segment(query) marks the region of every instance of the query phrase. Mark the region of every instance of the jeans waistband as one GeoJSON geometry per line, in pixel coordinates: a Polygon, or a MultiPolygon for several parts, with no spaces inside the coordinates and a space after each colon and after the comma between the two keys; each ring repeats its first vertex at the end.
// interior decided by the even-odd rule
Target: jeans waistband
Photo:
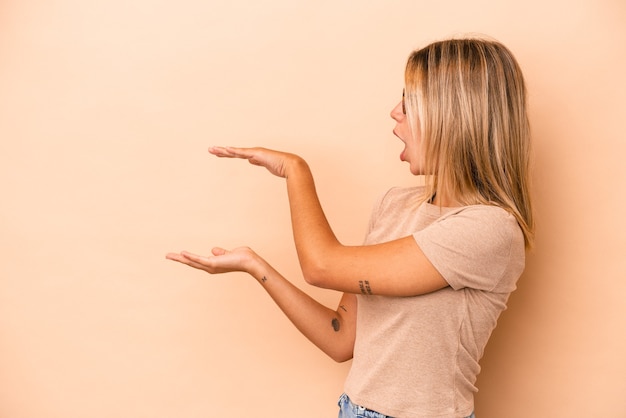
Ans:
{"type": "MultiPolygon", "coordinates": [[[[343,393],[339,399],[338,404],[340,408],[338,418],[394,418],[381,413],[371,410],[359,405],[354,404],[350,399],[347,394],[343,393]]],[[[465,418],[476,418],[473,411],[472,414],[465,418]]]]}

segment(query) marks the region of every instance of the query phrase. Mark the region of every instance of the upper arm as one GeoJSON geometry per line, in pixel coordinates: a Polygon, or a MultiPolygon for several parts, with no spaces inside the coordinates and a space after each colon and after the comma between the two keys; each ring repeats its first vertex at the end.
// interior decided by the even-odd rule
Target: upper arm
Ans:
{"type": "Polygon", "coordinates": [[[510,292],[515,288],[515,281],[525,266],[525,252],[523,235],[515,217],[504,210],[494,206],[474,206],[441,219],[407,237],[380,244],[356,247],[347,247],[337,244],[326,246],[316,255],[311,282],[319,286],[357,293],[367,293],[394,296],[414,296],[438,290],[449,285],[457,290],[466,287],[489,291],[510,292]]]}
{"type": "Polygon", "coordinates": [[[413,296],[429,293],[448,286],[446,281],[429,260],[417,244],[412,235],[396,240],[380,244],[361,246],[345,246],[338,244],[320,254],[319,258],[309,270],[304,272],[308,282],[317,286],[352,293],[372,294],[394,296],[413,296]]]}
{"type": "Polygon", "coordinates": [[[344,293],[339,303],[336,311],[337,317],[333,321],[332,325],[335,332],[342,334],[342,344],[338,347],[339,352],[335,353],[333,357],[336,361],[341,362],[349,360],[353,357],[354,346],[356,337],[357,300],[356,295],[349,293],[344,293]]]}

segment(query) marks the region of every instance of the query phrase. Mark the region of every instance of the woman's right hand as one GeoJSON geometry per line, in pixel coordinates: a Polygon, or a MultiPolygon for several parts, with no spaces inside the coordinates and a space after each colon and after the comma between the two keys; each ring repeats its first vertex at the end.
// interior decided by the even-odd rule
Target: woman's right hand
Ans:
{"type": "Polygon", "coordinates": [[[253,268],[259,257],[253,250],[248,247],[239,247],[229,251],[219,247],[212,248],[212,256],[203,256],[184,251],[177,253],[167,253],[166,258],[212,274],[216,274],[239,271],[253,274],[253,268]]]}
{"type": "Polygon", "coordinates": [[[299,163],[305,163],[302,158],[294,154],[269,149],[260,147],[249,148],[227,147],[214,146],[209,148],[209,152],[217,157],[226,158],[236,158],[246,160],[251,164],[258,166],[264,167],[271,173],[276,176],[284,178],[288,177],[290,166],[299,163]]]}

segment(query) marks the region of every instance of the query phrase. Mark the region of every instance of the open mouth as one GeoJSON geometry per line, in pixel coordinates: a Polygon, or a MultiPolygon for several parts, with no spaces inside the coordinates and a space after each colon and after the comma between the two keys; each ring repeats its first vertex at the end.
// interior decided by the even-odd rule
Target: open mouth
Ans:
{"type": "Polygon", "coordinates": [[[404,146],[403,150],[402,151],[399,156],[401,161],[406,161],[406,156],[405,158],[406,150],[406,143],[393,129],[393,134],[399,139],[401,140],[404,146]]]}

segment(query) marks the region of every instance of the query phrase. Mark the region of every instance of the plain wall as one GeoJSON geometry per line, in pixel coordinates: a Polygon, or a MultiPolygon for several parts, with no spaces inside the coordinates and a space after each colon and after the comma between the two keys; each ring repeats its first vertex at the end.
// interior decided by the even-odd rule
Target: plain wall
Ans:
{"type": "Polygon", "coordinates": [[[402,145],[393,135],[389,111],[400,99],[405,61],[411,50],[434,40],[465,33],[485,33],[507,44],[518,58],[528,81],[535,153],[534,186],[538,224],[536,247],[484,354],[476,404],[477,417],[626,417],[626,222],[624,216],[626,85],[626,3],[620,0],[439,1],[219,1],[75,0],[37,1],[2,0],[0,7],[0,412],[1,418],[148,417],[333,417],[349,364],[337,364],[324,356],[293,328],[256,282],[242,274],[210,276],[163,259],[166,252],[184,250],[207,253],[212,246],[251,246],[297,284],[331,307],[338,302],[338,294],[309,287],[301,278],[292,242],[284,182],[244,162],[213,159],[206,151],[209,145],[261,145],[299,153],[311,163],[322,203],[339,239],[348,244],[361,243],[373,201],[390,186],[416,182],[398,158],[402,145]]]}

